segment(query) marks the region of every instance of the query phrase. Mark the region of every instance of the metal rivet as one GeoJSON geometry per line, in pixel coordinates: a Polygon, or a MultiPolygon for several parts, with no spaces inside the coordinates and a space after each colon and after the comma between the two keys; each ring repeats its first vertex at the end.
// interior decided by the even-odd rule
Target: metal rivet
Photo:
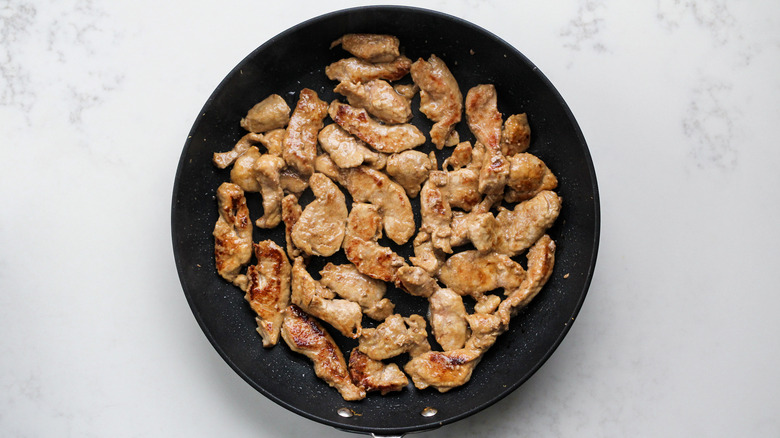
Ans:
{"type": "Polygon", "coordinates": [[[426,407],[421,411],[421,415],[424,417],[431,417],[436,415],[438,411],[434,408],[430,407],[426,407]]]}
{"type": "Polygon", "coordinates": [[[338,409],[337,414],[338,412],[338,415],[345,418],[349,418],[353,416],[354,412],[350,409],[345,407],[338,409]]]}

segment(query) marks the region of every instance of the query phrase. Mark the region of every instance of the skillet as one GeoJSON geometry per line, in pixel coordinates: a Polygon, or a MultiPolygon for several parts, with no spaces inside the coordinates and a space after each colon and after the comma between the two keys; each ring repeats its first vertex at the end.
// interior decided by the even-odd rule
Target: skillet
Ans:
{"type": "MultiPolygon", "coordinates": [[[[341,10],[308,20],[276,36],[252,52],[231,71],[210,96],[198,116],[185,143],[176,174],[172,202],[172,238],[178,274],[189,306],[205,335],[229,366],[254,388],[278,404],[306,418],[347,431],[386,436],[428,430],[457,421],[494,404],[524,383],[552,354],[570,328],[586,296],[596,262],[600,227],[599,197],[593,164],[584,138],[568,106],[550,82],[524,55],[490,32],[456,17],[420,8],[377,6],[341,10]],[[417,390],[413,387],[383,396],[371,393],[363,402],[345,402],[337,392],[315,376],[308,360],[287,348],[282,341],[275,348],[263,349],[253,315],[240,290],[220,279],[214,267],[212,230],[217,217],[215,193],[220,183],[229,180],[229,170],[220,170],[211,164],[212,153],[229,150],[244,133],[238,122],[249,108],[273,92],[282,95],[292,109],[302,88],[309,87],[327,102],[339,97],[332,90],[336,84],[325,76],[324,69],[329,63],[350,55],[339,48],[329,48],[330,42],[347,33],[391,33],[401,40],[402,52],[413,60],[435,54],[446,62],[463,92],[480,83],[494,83],[498,93],[498,108],[505,116],[526,111],[533,132],[529,151],[542,159],[558,177],[563,207],[557,222],[548,232],[557,243],[556,262],[553,274],[542,292],[513,319],[510,327],[487,352],[468,383],[442,395],[433,389],[417,390]]],[[[389,286],[387,295],[396,305],[396,313],[425,315],[428,303],[389,286]]],[[[254,241],[273,239],[284,247],[283,226],[272,230],[255,229],[254,241]]],[[[418,110],[419,100],[416,96],[413,123],[427,134],[432,124],[418,110]]],[[[251,216],[256,218],[263,214],[259,194],[247,194],[251,216]]],[[[356,343],[329,329],[346,356],[356,343]]],[[[457,126],[461,140],[474,140],[464,121],[457,126]]],[[[387,243],[407,258],[413,251],[387,243]]],[[[310,264],[310,271],[316,276],[324,261],[310,264]]],[[[420,219],[417,199],[412,200],[418,227],[420,219]]],[[[330,261],[347,263],[341,251],[330,261]]],[[[312,198],[308,190],[301,199],[302,206],[312,198]]],[[[447,148],[439,154],[439,164],[450,152],[447,148]]],[[[433,150],[430,142],[418,150],[433,150]]]]}

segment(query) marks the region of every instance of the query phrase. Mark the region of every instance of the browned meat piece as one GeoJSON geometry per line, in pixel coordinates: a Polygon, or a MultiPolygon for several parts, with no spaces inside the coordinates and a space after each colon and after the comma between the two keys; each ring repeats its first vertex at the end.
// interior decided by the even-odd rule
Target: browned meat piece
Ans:
{"type": "Polygon", "coordinates": [[[440,392],[446,392],[455,387],[460,386],[469,381],[475,367],[481,359],[481,351],[469,349],[458,349],[445,352],[431,351],[413,358],[404,366],[404,370],[412,379],[416,388],[423,389],[432,386],[440,392]]]}
{"type": "Polygon", "coordinates": [[[479,252],[484,252],[494,249],[499,231],[495,217],[490,213],[471,213],[455,212],[451,223],[452,235],[450,242],[453,247],[462,245],[471,242],[479,252]]]}
{"type": "Polygon", "coordinates": [[[555,260],[555,253],[556,245],[549,235],[543,235],[531,248],[527,253],[528,265],[527,274],[524,281],[516,290],[512,291],[509,295],[499,306],[497,313],[500,317],[504,326],[508,326],[510,318],[519,310],[526,306],[541,290],[548,280],[552,272],[555,260]]]}
{"type": "Polygon", "coordinates": [[[314,173],[309,180],[312,191],[316,199],[307,205],[293,227],[291,235],[294,245],[308,255],[331,256],[341,247],[345,232],[345,228],[348,212],[345,201],[345,197],[337,185],[326,176],[320,173],[314,173]]]}
{"type": "Polygon", "coordinates": [[[419,85],[413,84],[398,84],[394,85],[395,91],[399,94],[410,100],[412,100],[416,94],[420,91],[419,85]]]}
{"type": "Polygon", "coordinates": [[[479,204],[474,207],[470,212],[466,213],[458,211],[454,212],[451,224],[452,234],[450,242],[453,247],[462,245],[471,242],[477,250],[484,252],[492,250],[495,246],[498,239],[499,231],[498,224],[495,217],[489,212],[495,204],[501,200],[503,194],[496,194],[492,195],[486,195],[479,204]]]}
{"type": "Polygon", "coordinates": [[[471,350],[475,350],[483,353],[489,349],[495,342],[498,336],[504,332],[506,328],[503,324],[500,316],[496,314],[475,313],[466,316],[471,334],[466,343],[465,348],[471,350]]]}
{"type": "Polygon", "coordinates": [[[465,107],[466,119],[469,127],[479,143],[485,146],[487,155],[480,172],[479,187],[480,193],[493,194],[502,192],[507,181],[509,173],[509,163],[501,151],[500,144],[502,121],[502,115],[497,109],[497,98],[494,85],[482,85],[471,88],[467,94],[465,107]]]}
{"type": "Polygon", "coordinates": [[[431,171],[428,179],[423,186],[420,195],[421,230],[429,235],[432,246],[435,250],[439,250],[448,253],[452,252],[450,241],[452,233],[450,226],[452,219],[452,211],[446,195],[447,173],[440,171],[431,171]]]}
{"type": "Polygon", "coordinates": [[[530,139],[531,133],[526,113],[512,115],[507,118],[503,125],[500,144],[502,152],[506,157],[511,157],[519,153],[525,152],[528,148],[530,144],[530,139]]]}
{"type": "Polygon", "coordinates": [[[344,169],[356,167],[364,163],[373,168],[383,168],[387,159],[385,155],[369,149],[365,143],[347,132],[337,124],[333,123],[326,126],[321,130],[318,136],[319,143],[322,148],[339,168],[344,169]]]}
{"type": "Polygon", "coordinates": [[[429,298],[429,319],[432,331],[436,340],[443,349],[445,351],[455,350],[463,347],[469,335],[466,319],[467,314],[461,296],[449,289],[437,289],[429,298]]]}
{"type": "Polygon", "coordinates": [[[236,159],[247,151],[252,146],[262,142],[263,135],[250,132],[242,137],[234,146],[230,151],[213,154],[213,162],[219,169],[225,169],[235,162],[236,159]]]}
{"type": "Polygon", "coordinates": [[[258,137],[260,142],[266,149],[269,154],[282,157],[283,141],[286,130],[282,128],[278,128],[267,132],[263,134],[259,134],[258,137]]]}
{"type": "Polygon", "coordinates": [[[292,269],[292,284],[291,301],[309,314],[326,322],[347,337],[354,338],[360,337],[361,329],[362,313],[359,305],[349,300],[335,299],[335,294],[312,278],[308,272],[302,258],[296,257],[292,269]]]}
{"type": "Polygon", "coordinates": [[[213,233],[215,244],[215,260],[218,273],[227,281],[243,283],[245,285],[246,278],[239,275],[240,269],[250,261],[252,254],[252,225],[243,190],[238,186],[232,183],[225,182],[219,186],[216,193],[219,215],[214,228],[213,233]]]}
{"type": "Polygon", "coordinates": [[[385,153],[395,153],[416,147],[425,143],[426,139],[423,133],[413,125],[407,123],[394,125],[386,125],[372,118],[364,109],[351,106],[334,100],[330,105],[328,112],[331,118],[345,130],[368,144],[377,151],[385,153]]]}
{"type": "Polygon", "coordinates": [[[346,34],[331,44],[331,48],[341,45],[343,49],[355,56],[364,60],[375,63],[392,61],[400,55],[399,50],[400,43],[397,37],[391,35],[373,34],[346,34]]]}
{"type": "Polygon", "coordinates": [[[499,305],[501,301],[500,297],[496,295],[481,295],[477,300],[474,306],[474,311],[477,313],[486,314],[490,314],[495,312],[499,305]]]}
{"type": "MultiPolygon", "coordinates": [[[[443,161],[442,168],[444,170],[451,170],[446,168],[448,167],[452,170],[456,170],[466,166],[472,163],[472,155],[473,149],[469,141],[465,141],[456,145],[451,154],[448,158],[443,161]]],[[[479,165],[478,169],[482,167],[479,165]]]]}
{"type": "Polygon", "coordinates": [[[380,361],[374,360],[362,353],[357,349],[353,349],[350,354],[348,366],[352,380],[356,385],[362,388],[367,392],[376,391],[380,391],[383,396],[390,392],[403,390],[408,384],[408,378],[395,363],[385,364],[380,361]]]}
{"type": "Polygon", "coordinates": [[[435,292],[440,289],[436,281],[429,272],[422,268],[417,266],[405,266],[398,269],[396,282],[398,286],[414,296],[429,297],[435,292]]]}
{"type": "Polygon", "coordinates": [[[250,265],[247,270],[247,275],[249,283],[245,298],[257,315],[256,321],[258,326],[257,331],[261,335],[264,347],[271,347],[277,344],[283,319],[283,312],[289,304],[291,266],[282,248],[270,240],[265,240],[254,245],[254,251],[257,261],[257,265],[250,265]]]}
{"type": "Polygon", "coordinates": [[[451,206],[467,211],[471,210],[482,201],[482,197],[479,191],[479,173],[469,167],[456,170],[447,172],[447,180],[445,193],[447,200],[451,206]]]}
{"type": "Polygon", "coordinates": [[[257,178],[255,168],[255,164],[262,155],[256,146],[249,146],[235,161],[230,171],[230,181],[242,188],[246,192],[261,192],[261,185],[257,178]]]}
{"type": "Polygon", "coordinates": [[[334,91],[345,96],[351,106],[365,109],[370,114],[384,123],[393,124],[406,123],[411,119],[412,113],[410,100],[398,94],[388,82],[380,79],[376,79],[364,83],[345,81],[335,87],[334,91]]]}
{"type": "Polygon", "coordinates": [[[364,166],[355,168],[349,169],[340,172],[340,183],[346,187],[355,202],[367,202],[377,207],[377,211],[381,217],[386,236],[399,245],[407,242],[415,232],[414,218],[411,204],[404,189],[397,183],[393,181],[384,173],[364,166]]]}
{"type": "Polygon", "coordinates": [[[358,350],[375,360],[382,360],[391,358],[415,349],[417,352],[430,350],[430,346],[427,342],[427,334],[425,334],[425,320],[418,315],[412,315],[407,319],[398,314],[392,314],[374,329],[370,328],[364,329],[359,341],[358,350]]]}
{"type": "Polygon", "coordinates": [[[514,209],[510,210],[500,207],[496,219],[499,233],[496,244],[496,251],[511,256],[517,255],[535,243],[556,220],[560,212],[562,199],[552,191],[542,191],[533,198],[516,205],[514,209]]]}
{"type": "Polygon", "coordinates": [[[417,314],[413,314],[403,319],[408,327],[407,335],[411,338],[410,345],[407,351],[409,356],[413,358],[431,350],[431,347],[428,340],[427,326],[425,318],[417,314]]]}
{"type": "Polygon", "coordinates": [[[423,269],[430,274],[436,273],[444,262],[446,254],[440,250],[434,248],[430,239],[430,235],[426,232],[421,230],[417,235],[413,241],[414,256],[409,258],[410,262],[415,266],[423,269]]]}
{"type": "Polygon", "coordinates": [[[305,179],[288,166],[280,172],[280,183],[284,193],[290,194],[294,194],[299,197],[308,186],[308,177],[305,179]]]}
{"type": "Polygon", "coordinates": [[[298,202],[298,199],[296,195],[291,194],[284,197],[281,202],[282,208],[282,220],[285,225],[285,234],[287,253],[290,259],[294,259],[301,255],[301,251],[295,245],[292,240],[292,228],[299,219],[302,213],[302,210],[298,202]]]}
{"type": "Polygon", "coordinates": [[[409,197],[415,197],[419,194],[422,185],[427,178],[431,169],[435,168],[435,156],[432,158],[428,155],[422,152],[414,150],[409,150],[394,154],[387,158],[386,172],[390,176],[403,187],[409,197]]]}
{"type": "Polygon", "coordinates": [[[405,264],[404,259],[389,248],[381,246],[376,242],[381,235],[381,218],[375,205],[360,203],[354,203],[348,217],[345,237],[343,242],[343,246],[347,259],[355,265],[360,272],[372,278],[388,282],[394,282],[396,275],[396,271],[405,264]]]}
{"type": "Polygon", "coordinates": [[[308,178],[313,172],[313,163],[317,150],[317,136],[323,125],[323,121],[327,113],[328,106],[326,102],[320,100],[316,92],[305,87],[300,93],[299,99],[291,118],[283,140],[283,148],[282,155],[287,164],[296,170],[298,174],[308,178]]]}
{"type": "Polygon", "coordinates": [[[365,82],[376,79],[383,79],[389,81],[395,81],[400,79],[409,73],[412,63],[410,59],[404,56],[401,56],[389,62],[377,63],[372,63],[355,57],[342,59],[327,66],[325,72],[329,79],[338,81],[365,82]]]}
{"type": "Polygon", "coordinates": [[[412,64],[410,71],[414,81],[420,88],[420,111],[435,123],[430,132],[431,140],[438,149],[442,149],[455,126],[461,119],[463,104],[463,97],[456,80],[446,65],[444,61],[432,54],[426,62],[421,58],[412,64]]]}
{"type": "Polygon", "coordinates": [[[506,202],[515,203],[524,201],[532,198],[542,190],[554,190],[557,186],[557,178],[541,159],[529,153],[519,153],[509,158],[510,164],[510,172],[504,199],[506,202]]]}
{"type": "Polygon", "coordinates": [[[365,398],[365,391],[353,384],[343,355],[333,339],[321,324],[294,304],[286,309],[281,332],[282,337],[291,350],[304,355],[310,359],[313,363],[315,374],[326,382],[332,387],[336,388],[345,400],[355,401],[365,398]]]}
{"type": "Polygon", "coordinates": [[[384,297],[386,290],[386,283],[372,278],[360,273],[353,264],[335,265],[329,262],[320,272],[321,277],[320,283],[330,289],[343,298],[358,303],[366,316],[379,321],[383,320],[393,312],[394,306],[390,300],[384,297]]]}
{"type": "Polygon", "coordinates": [[[252,107],[248,112],[245,118],[241,118],[240,125],[248,131],[256,133],[262,133],[276,129],[283,128],[287,125],[290,120],[290,108],[282,97],[277,94],[272,94],[252,107]]]}
{"type": "Polygon", "coordinates": [[[254,171],[261,190],[263,207],[263,216],[256,220],[255,225],[261,228],[274,228],[281,222],[281,202],[284,195],[280,180],[280,172],[286,165],[283,159],[275,155],[263,154],[254,162],[254,171]]]}
{"type": "Polygon", "coordinates": [[[520,264],[514,261],[507,255],[495,253],[482,253],[476,250],[469,250],[455,254],[448,259],[439,271],[439,279],[449,288],[461,295],[470,295],[477,299],[485,293],[502,287],[507,293],[519,287],[525,277],[525,271],[520,264]]]}

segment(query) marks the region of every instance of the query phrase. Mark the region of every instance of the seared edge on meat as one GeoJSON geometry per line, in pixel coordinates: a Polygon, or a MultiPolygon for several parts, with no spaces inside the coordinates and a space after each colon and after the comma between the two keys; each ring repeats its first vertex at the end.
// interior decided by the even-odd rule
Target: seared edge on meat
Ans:
{"type": "Polygon", "coordinates": [[[356,107],[334,100],[330,105],[328,111],[331,118],[345,130],[363,141],[379,152],[388,153],[396,153],[422,145],[426,140],[425,135],[415,126],[407,123],[390,125],[383,124],[371,117],[365,109],[356,107]]]}
{"type": "Polygon", "coordinates": [[[313,173],[313,161],[317,152],[317,137],[320,130],[323,126],[323,121],[327,114],[328,104],[320,99],[316,92],[305,87],[299,94],[299,99],[293,112],[284,137],[282,155],[287,164],[293,168],[299,174],[307,178],[313,173]]]}
{"type": "Polygon", "coordinates": [[[378,391],[383,395],[391,392],[403,390],[409,383],[408,379],[396,364],[392,363],[386,364],[381,361],[375,360],[355,348],[351,352],[348,365],[349,371],[353,382],[367,392],[378,391]]]}
{"type": "Polygon", "coordinates": [[[261,335],[264,347],[272,347],[278,342],[279,334],[284,317],[282,313],[289,304],[291,267],[284,250],[271,240],[266,240],[254,244],[254,251],[257,261],[257,265],[250,265],[247,270],[248,286],[245,297],[246,300],[257,315],[256,321],[258,326],[257,331],[261,335]]]}
{"type": "Polygon", "coordinates": [[[291,305],[285,310],[281,333],[285,342],[293,351],[304,355],[312,361],[315,373],[318,377],[322,379],[332,387],[336,388],[345,400],[354,401],[363,399],[366,395],[365,390],[355,385],[352,381],[343,355],[333,339],[322,325],[296,305],[291,305]]]}
{"type": "Polygon", "coordinates": [[[296,257],[292,269],[292,288],[291,299],[292,303],[300,307],[307,313],[328,323],[344,335],[351,338],[357,338],[361,333],[362,312],[360,307],[357,303],[347,300],[335,298],[334,292],[323,286],[308,273],[302,257],[296,257]]]}
{"type": "Polygon", "coordinates": [[[461,120],[463,104],[463,97],[456,80],[443,60],[432,54],[427,61],[421,58],[413,63],[410,70],[414,83],[420,87],[420,111],[431,120],[435,122],[430,132],[431,140],[438,149],[442,149],[457,123],[461,120]]]}
{"type": "Polygon", "coordinates": [[[238,274],[242,267],[249,263],[252,255],[252,226],[243,190],[236,184],[225,182],[219,186],[216,193],[219,215],[213,231],[215,246],[214,252],[217,271],[224,279],[237,285],[243,289],[246,287],[246,277],[238,274]]]}

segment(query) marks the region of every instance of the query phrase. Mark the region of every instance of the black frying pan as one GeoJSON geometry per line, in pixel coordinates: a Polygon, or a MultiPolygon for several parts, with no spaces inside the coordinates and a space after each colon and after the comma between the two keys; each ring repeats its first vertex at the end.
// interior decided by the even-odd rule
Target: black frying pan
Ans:
{"type": "MultiPolygon", "coordinates": [[[[175,179],[172,207],[173,246],[178,272],[187,300],[202,330],[226,362],[247,382],[271,400],[307,418],[348,431],[390,435],[430,429],[462,419],[491,405],[519,387],[548,359],[568,331],[585,298],[595,265],[599,236],[599,200],[593,165],[582,133],[563,99],[538,69],[518,51],[490,33],[461,19],[428,10],[403,7],[363,7],[331,13],[305,22],[286,31],[256,49],[228,74],[204,105],[185,144],[175,179]],[[403,52],[413,60],[435,54],[446,62],[464,91],[481,82],[497,86],[499,110],[505,115],[527,112],[533,135],[529,151],[542,158],[559,177],[559,193],[564,201],[562,213],[549,233],[557,242],[556,266],[550,281],[533,302],[513,319],[511,326],[488,351],[467,384],[442,395],[433,389],[420,391],[413,388],[385,396],[371,394],[361,402],[345,402],[337,392],[315,376],[307,359],[290,351],[282,342],[273,349],[263,349],[253,315],[240,290],[220,279],[214,267],[212,230],[217,217],[215,189],[229,178],[229,171],[216,169],[211,162],[212,152],[229,150],[244,133],[238,122],[248,109],[271,93],[279,93],[294,108],[301,87],[313,88],[326,102],[338,97],[331,91],[336,84],[325,77],[324,66],[349,54],[339,48],[329,49],[330,42],[347,33],[392,33],[400,38],[403,52]]],[[[426,301],[391,288],[387,294],[396,304],[397,313],[426,313],[426,301]]],[[[285,246],[281,227],[270,231],[255,229],[255,241],[271,238],[285,246]]],[[[330,329],[346,356],[356,343],[330,329]]],[[[263,213],[259,196],[248,198],[253,219],[263,213]]],[[[432,124],[417,111],[413,120],[426,134],[432,124]]],[[[474,140],[463,121],[458,128],[461,139],[474,140]]],[[[323,262],[310,265],[315,278],[323,262]]],[[[338,252],[335,263],[346,263],[343,252],[338,252]]],[[[411,250],[395,247],[400,254],[410,256],[411,250]]],[[[444,150],[438,163],[450,152],[444,150]]],[[[429,143],[420,150],[432,150],[429,143]]]]}

